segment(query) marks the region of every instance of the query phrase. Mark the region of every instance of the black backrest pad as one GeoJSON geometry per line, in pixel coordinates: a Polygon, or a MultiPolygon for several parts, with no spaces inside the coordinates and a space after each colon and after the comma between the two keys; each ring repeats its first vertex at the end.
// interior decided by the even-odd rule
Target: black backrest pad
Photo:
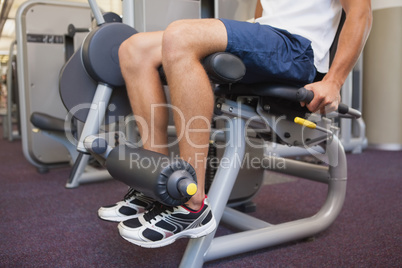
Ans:
{"type": "Polygon", "coordinates": [[[102,82],[114,87],[124,86],[124,80],[121,74],[119,63],[118,52],[119,47],[124,41],[137,32],[135,29],[125,24],[116,22],[117,23],[106,23],[89,33],[84,42],[82,48],[82,60],[86,71],[95,81],[102,82]]]}

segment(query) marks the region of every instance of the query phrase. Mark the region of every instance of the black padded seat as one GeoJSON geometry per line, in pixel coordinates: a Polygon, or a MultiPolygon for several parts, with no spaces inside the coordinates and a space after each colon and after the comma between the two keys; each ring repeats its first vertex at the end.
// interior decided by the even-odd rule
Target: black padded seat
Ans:
{"type": "MultiPolygon", "coordinates": [[[[289,115],[289,117],[302,116],[309,112],[307,108],[299,106],[298,102],[306,100],[308,103],[314,97],[304,88],[286,84],[270,83],[242,84],[241,80],[244,76],[246,72],[246,68],[241,59],[234,55],[226,52],[219,52],[207,56],[202,62],[203,66],[212,82],[218,84],[214,89],[215,96],[257,96],[262,97],[262,102],[269,105],[272,113],[289,115]]],[[[162,82],[167,85],[165,74],[161,65],[159,72],[162,82]]],[[[218,114],[220,112],[214,111],[218,114]]]]}
{"type": "Polygon", "coordinates": [[[244,64],[241,59],[234,55],[229,53],[223,52],[219,52],[210,55],[205,58],[202,63],[211,81],[218,84],[230,84],[235,83],[241,80],[244,76],[246,72],[246,68],[244,64]]]}
{"type": "MultiPolygon", "coordinates": [[[[248,96],[275,97],[293,101],[301,101],[307,98],[307,100],[312,99],[312,96],[303,88],[292,85],[273,83],[242,84],[241,80],[244,76],[246,72],[246,68],[241,59],[234,55],[226,52],[220,52],[209,55],[205,58],[202,63],[210,79],[214,83],[219,84],[214,90],[215,95],[225,95],[248,96]]],[[[162,67],[160,73],[162,78],[165,79],[162,67]]]]}
{"type": "MultiPolygon", "coordinates": [[[[203,59],[202,64],[212,82],[218,84],[230,84],[235,83],[239,81],[244,77],[246,70],[245,66],[241,59],[234,55],[229,53],[223,52],[218,52],[210,55],[203,59]]],[[[159,74],[164,85],[168,84],[167,83],[166,78],[163,66],[159,67],[159,74]]]]}
{"type": "Polygon", "coordinates": [[[306,89],[302,87],[298,87],[284,84],[272,83],[266,82],[268,83],[248,84],[243,84],[239,83],[228,86],[229,85],[220,85],[216,87],[214,93],[217,95],[224,95],[247,96],[252,96],[269,97],[285,99],[291,101],[298,102],[306,100],[309,102],[313,97],[306,89]]]}

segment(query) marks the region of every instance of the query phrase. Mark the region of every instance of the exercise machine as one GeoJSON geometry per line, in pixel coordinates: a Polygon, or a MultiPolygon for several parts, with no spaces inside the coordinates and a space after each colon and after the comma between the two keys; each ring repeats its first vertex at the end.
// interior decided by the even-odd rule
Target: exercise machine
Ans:
{"type": "Polygon", "coordinates": [[[18,92],[17,69],[17,65],[15,51],[16,43],[15,41],[11,43],[9,53],[9,60],[7,66],[7,103],[6,112],[3,118],[3,138],[7,138],[10,142],[16,139],[20,139],[21,128],[19,116],[19,103],[18,92]],[[14,130],[14,126],[15,122],[18,129],[14,130]]]}
{"type": "MultiPolygon", "coordinates": [[[[323,116],[310,113],[306,108],[301,108],[298,102],[311,100],[313,96],[305,89],[283,84],[264,84],[245,85],[238,83],[246,71],[244,65],[237,57],[227,53],[216,53],[203,60],[204,67],[215,87],[216,100],[215,121],[223,123],[224,127],[212,129],[211,141],[225,143],[222,157],[228,165],[219,165],[208,191],[212,211],[218,223],[224,222],[242,231],[221,237],[215,237],[215,232],[198,239],[191,239],[182,259],[181,267],[201,267],[205,262],[312,236],[328,228],[340,213],[345,198],[347,175],[347,166],[344,148],[338,137],[339,129],[333,122],[339,118],[351,119],[360,117],[360,112],[345,105],[340,105],[337,111],[323,116]],[[267,141],[303,149],[308,155],[317,146],[322,148],[322,153],[318,156],[323,164],[315,164],[289,159],[279,158],[274,155],[266,155],[261,158],[263,163],[277,160],[282,161],[283,165],[262,165],[266,169],[296,176],[319,183],[328,185],[326,200],[316,214],[310,217],[274,225],[252,217],[230,207],[232,190],[236,188],[236,182],[241,179],[239,159],[243,160],[247,152],[247,144],[254,147],[267,141]]],[[[81,102],[92,104],[80,115],[72,115],[86,120],[77,149],[84,154],[91,154],[100,161],[113,176],[133,187],[140,189],[165,204],[176,205],[176,201],[167,200],[175,195],[180,199],[191,197],[191,186],[196,180],[188,164],[168,163],[179,168],[166,175],[164,170],[157,169],[158,176],[151,172],[155,166],[145,170],[130,166],[132,154],[137,154],[139,158],[157,159],[164,158],[155,153],[144,150],[137,145],[122,141],[115,147],[98,134],[100,121],[128,115],[127,111],[118,96],[124,94],[122,77],[119,71],[116,52],[114,48],[131,35],[136,34],[136,30],[124,24],[112,23],[105,23],[101,15],[97,10],[95,1],[91,1],[98,27],[86,39],[80,50],[75,53],[65,68],[61,77],[62,86],[64,77],[74,70],[77,83],[85,83],[92,80],[93,84],[84,90],[68,93],[71,95],[82,94],[83,98],[68,98],[64,103],[72,102],[68,106],[74,107],[81,102]],[[155,190],[155,184],[159,184],[160,176],[170,177],[177,171],[184,175],[173,176],[173,191],[164,180],[160,189],[155,190]],[[182,180],[189,181],[184,187],[178,186],[182,180]],[[139,179],[135,172],[140,172],[143,179],[139,179]]],[[[75,90],[65,82],[65,87],[61,86],[62,96],[64,91],[75,90]]],[[[163,81],[163,67],[160,72],[163,81]]]]}
{"type": "MultiPolygon", "coordinates": [[[[244,85],[238,82],[245,73],[245,67],[237,57],[226,53],[216,53],[204,59],[203,63],[211,80],[215,85],[216,102],[215,117],[216,124],[211,133],[212,144],[225,143],[219,158],[225,159],[227,164],[217,166],[208,191],[212,211],[218,223],[223,222],[240,230],[240,232],[216,238],[214,232],[202,238],[190,240],[181,262],[181,267],[202,267],[203,263],[213,260],[311,236],[328,228],[338,215],[343,205],[346,189],[347,171],[345,151],[338,137],[339,130],[333,123],[339,118],[351,119],[361,117],[359,112],[344,105],[340,106],[338,111],[322,116],[311,114],[297,104],[301,101],[308,101],[312,97],[306,89],[278,84],[266,84],[244,85]],[[261,174],[267,169],[296,176],[327,185],[327,198],[323,205],[314,216],[274,225],[252,217],[232,208],[233,203],[240,204],[255,196],[234,198],[233,194],[239,181],[249,185],[253,183],[242,175],[242,165],[238,162],[243,160],[248,152],[257,146],[262,165],[254,171],[261,174]],[[262,153],[266,142],[281,144],[302,150],[309,154],[318,146],[323,150],[313,153],[325,164],[312,164],[262,153]],[[276,161],[284,163],[280,166],[263,164],[276,161]]],[[[130,111],[118,62],[116,48],[126,39],[137,32],[133,27],[120,23],[106,23],[94,0],[90,2],[98,26],[87,37],[81,47],[73,55],[63,69],[60,78],[60,92],[63,103],[69,112],[75,119],[84,123],[77,145],[77,149],[82,157],[86,157],[90,154],[106,167],[112,176],[168,205],[176,205],[190,198],[196,186],[196,178],[192,168],[186,163],[171,160],[155,153],[144,150],[118,133],[117,142],[99,131],[103,122],[115,122],[130,115],[130,111]],[[164,159],[170,173],[157,165],[144,170],[130,165],[130,158],[133,154],[146,159],[164,159]]],[[[161,79],[163,79],[163,69],[160,69],[161,79]]],[[[169,132],[175,133],[174,129],[170,127],[169,132]]],[[[257,182],[256,189],[260,188],[261,184],[257,182]]]]}
{"type": "MultiPolygon", "coordinates": [[[[80,134],[83,124],[79,121],[68,117],[68,113],[61,100],[59,90],[59,75],[62,68],[89,32],[92,26],[93,17],[89,6],[85,4],[59,1],[31,0],[21,5],[16,16],[18,78],[19,90],[19,106],[23,152],[26,159],[36,167],[40,173],[46,172],[51,168],[74,165],[66,182],[66,188],[74,188],[82,183],[105,180],[111,178],[108,172],[100,167],[89,155],[85,156],[80,155],[76,149],[76,141],[80,134]]],[[[122,19],[114,13],[105,13],[105,18],[111,21],[122,19]]]]}
{"type": "MultiPolygon", "coordinates": [[[[77,28],[90,28],[92,21],[91,11],[88,5],[61,1],[45,1],[32,0],[23,3],[19,8],[16,15],[16,32],[17,68],[20,118],[22,147],[25,158],[41,172],[45,172],[50,168],[68,165],[75,160],[77,156],[72,149],[71,143],[67,140],[63,133],[41,130],[33,125],[30,120],[31,116],[34,112],[50,115],[64,122],[67,112],[61,101],[58,88],[59,73],[66,60],[69,44],[66,37],[68,33],[68,25],[72,24],[77,28]]],[[[87,33],[76,33],[72,46],[78,47],[87,33]]]]}

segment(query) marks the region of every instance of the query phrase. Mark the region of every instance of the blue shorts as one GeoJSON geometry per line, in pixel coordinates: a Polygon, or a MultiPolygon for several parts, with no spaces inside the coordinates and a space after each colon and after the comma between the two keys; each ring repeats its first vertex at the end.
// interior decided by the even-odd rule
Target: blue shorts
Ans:
{"type": "Polygon", "coordinates": [[[241,83],[275,82],[288,83],[300,86],[313,82],[316,74],[316,69],[314,65],[314,56],[310,41],[302,36],[290,34],[288,31],[257,23],[251,23],[224,19],[220,19],[224,24],[226,28],[228,37],[228,43],[226,51],[235,55],[242,59],[246,67],[246,74],[241,83]]]}

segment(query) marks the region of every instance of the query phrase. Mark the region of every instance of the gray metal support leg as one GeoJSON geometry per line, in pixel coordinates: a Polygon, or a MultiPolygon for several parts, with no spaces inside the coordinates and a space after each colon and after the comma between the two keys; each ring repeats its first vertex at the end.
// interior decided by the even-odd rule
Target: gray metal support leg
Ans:
{"type": "Polygon", "coordinates": [[[204,261],[209,261],[230,256],[271,246],[308,237],[320,232],[329,227],[339,214],[343,205],[346,191],[346,174],[347,170],[346,163],[346,159],[342,145],[335,136],[334,140],[329,144],[328,153],[330,167],[329,169],[330,177],[327,182],[329,186],[327,199],[318,213],[311,217],[290,222],[274,225],[259,229],[237,233],[221,237],[216,238],[212,241],[204,261]]]}
{"type": "Polygon", "coordinates": [[[92,101],[90,109],[82,131],[77,145],[77,149],[79,152],[84,154],[79,157],[74,164],[74,166],[69,179],[66,184],[66,188],[72,188],[77,187],[80,183],[103,180],[104,179],[109,179],[110,175],[106,171],[96,172],[92,172],[84,173],[90,156],[87,152],[87,150],[84,145],[84,141],[87,136],[99,133],[100,127],[104,120],[107,108],[113,89],[108,85],[99,83],[92,101]]]}
{"type": "Polygon", "coordinates": [[[84,140],[87,136],[99,133],[100,126],[103,122],[105,117],[106,111],[113,89],[109,85],[99,83],[97,87],[95,94],[93,98],[89,112],[87,116],[85,124],[80,137],[80,140],[78,141],[77,150],[84,153],[88,153],[84,145],[84,140]]]}
{"type": "MultiPolygon", "coordinates": [[[[238,161],[238,159],[243,159],[245,152],[245,121],[239,118],[234,118],[226,122],[226,128],[229,130],[226,134],[227,147],[223,157],[229,160],[230,165],[221,166],[216,173],[214,182],[212,184],[208,196],[215,219],[219,223],[227,203],[241,165],[238,161]]],[[[205,255],[211,243],[216,231],[202,238],[190,240],[181,262],[180,267],[202,267],[205,255]]]]}
{"type": "Polygon", "coordinates": [[[67,188],[75,188],[84,183],[97,182],[105,180],[112,179],[110,175],[107,170],[99,170],[95,168],[91,168],[88,163],[90,156],[89,154],[80,153],[75,162],[72,169],[68,180],[65,186],[67,188]]]}
{"type": "Polygon", "coordinates": [[[79,186],[79,181],[88,163],[90,156],[91,155],[80,153],[75,162],[71,171],[70,176],[66,184],[66,188],[74,188],[79,186]]]}
{"type": "MultiPolygon", "coordinates": [[[[346,158],[343,147],[338,139],[335,135],[332,140],[327,142],[327,154],[329,167],[327,175],[325,174],[317,181],[327,183],[328,187],[327,199],[322,207],[314,216],[276,225],[265,224],[258,220],[254,221],[249,215],[246,219],[248,221],[253,221],[249,228],[243,228],[245,231],[215,238],[213,233],[203,238],[191,240],[189,243],[181,263],[181,267],[202,267],[204,262],[210,261],[287,242],[296,240],[311,236],[324,230],[330,226],[339,214],[343,205],[346,191],[346,185],[347,169],[346,158]]],[[[233,165],[229,170],[220,168],[211,187],[209,195],[212,210],[217,221],[219,223],[224,212],[225,206],[237,175],[238,171],[233,165]]],[[[241,136],[244,130],[244,121],[237,119],[233,119],[233,125],[230,129],[231,133],[237,132],[226,140],[230,142],[236,141],[233,147],[231,142],[225,152],[224,157],[228,157],[233,161],[234,158],[244,156],[244,140],[241,136]],[[232,156],[237,153],[239,156],[232,156]]],[[[225,210],[229,217],[240,217],[240,214],[225,210]]],[[[309,171],[301,170],[301,177],[311,175],[309,171]]],[[[290,167],[290,169],[298,168],[297,164],[290,167]]]]}

